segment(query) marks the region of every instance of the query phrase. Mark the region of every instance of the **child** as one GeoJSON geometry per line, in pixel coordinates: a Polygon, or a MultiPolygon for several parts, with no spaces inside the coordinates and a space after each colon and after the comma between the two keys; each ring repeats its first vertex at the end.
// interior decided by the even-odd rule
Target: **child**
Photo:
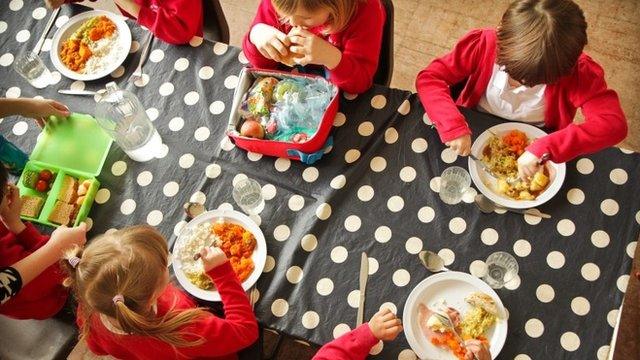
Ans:
{"type": "Polygon", "coordinates": [[[371,87],[377,68],[381,46],[385,12],[380,0],[262,0],[249,32],[245,37],[243,43],[243,52],[252,65],[259,68],[272,69],[278,68],[280,62],[291,66],[296,64],[304,66],[310,64],[322,66],[328,71],[330,81],[344,91],[355,94],[364,92],[371,87]]]}
{"type": "Polygon", "coordinates": [[[67,106],[54,100],[46,99],[20,98],[0,98],[0,118],[3,118],[7,116],[18,115],[35,119],[37,123],[40,127],[44,127],[45,119],[52,115],[62,117],[66,117],[70,115],[70,112],[67,106]]]}
{"type": "Polygon", "coordinates": [[[31,223],[23,223],[20,218],[21,201],[18,188],[7,183],[7,171],[0,165],[0,196],[2,200],[0,207],[0,314],[17,319],[45,319],[53,316],[61,310],[67,300],[68,292],[62,285],[63,274],[57,263],[65,250],[72,246],[82,246],[86,240],[86,226],[83,222],[78,228],[58,227],[50,237],[41,234],[31,223]]]}
{"type": "MultiPolygon", "coordinates": [[[[114,2],[123,14],[129,18],[136,19],[139,24],[149,29],[158,38],[168,43],[178,45],[187,43],[195,36],[202,36],[203,18],[203,14],[202,1],[196,0],[114,0],[114,2]]],[[[64,3],[79,2],[83,0],[44,0],[49,8],[58,8],[64,3]]]]}
{"type": "Polygon", "coordinates": [[[622,141],[627,135],[627,124],[616,93],[607,87],[602,68],[582,51],[587,42],[586,23],[582,10],[572,0],[515,0],[507,9],[498,28],[473,30],[463,37],[449,54],[435,60],[417,76],[416,87],[427,114],[434,123],[443,142],[459,155],[468,156],[471,144],[471,132],[465,119],[456,106],[475,108],[511,120],[546,126],[557,131],[534,141],[518,159],[520,177],[531,177],[538,169],[538,159],[547,152],[553,162],[562,163],[584,154],[595,152],[622,141]],[[467,80],[466,84],[457,100],[452,99],[449,87],[467,80]],[[573,124],[576,109],[580,107],[585,119],[584,124],[573,124]]]}
{"type": "Polygon", "coordinates": [[[201,254],[206,272],[212,279],[221,296],[225,313],[225,319],[219,318],[197,306],[193,300],[169,282],[167,242],[159,232],[148,226],[134,226],[97,237],[83,250],[77,249],[68,253],[63,263],[70,277],[64,283],[72,288],[79,302],[78,323],[81,329],[81,336],[93,353],[124,359],[206,358],[225,359],[235,359],[237,351],[252,344],[258,338],[258,326],[247,297],[224,253],[219,248],[207,248],[202,250],[201,254]]]}

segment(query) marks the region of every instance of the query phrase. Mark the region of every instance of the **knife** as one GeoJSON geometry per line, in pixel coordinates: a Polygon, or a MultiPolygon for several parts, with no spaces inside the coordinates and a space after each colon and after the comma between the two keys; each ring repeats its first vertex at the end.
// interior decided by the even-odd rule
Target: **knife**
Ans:
{"type": "Polygon", "coordinates": [[[94,91],[84,90],[80,90],[64,89],[60,89],[59,88],[58,93],[62,94],[71,95],[76,95],[93,96],[97,94],[98,93],[94,91]]]}
{"type": "Polygon", "coordinates": [[[58,15],[60,11],[60,7],[58,7],[58,8],[54,10],[50,16],[48,21],[40,38],[36,44],[32,52],[36,54],[37,55],[39,54],[43,45],[47,35],[50,29],[58,15]]]}
{"type": "Polygon", "coordinates": [[[366,288],[368,277],[368,258],[365,252],[363,252],[361,257],[360,272],[359,277],[360,295],[358,311],[357,316],[357,322],[356,326],[363,324],[364,320],[364,310],[365,302],[366,288]]]}

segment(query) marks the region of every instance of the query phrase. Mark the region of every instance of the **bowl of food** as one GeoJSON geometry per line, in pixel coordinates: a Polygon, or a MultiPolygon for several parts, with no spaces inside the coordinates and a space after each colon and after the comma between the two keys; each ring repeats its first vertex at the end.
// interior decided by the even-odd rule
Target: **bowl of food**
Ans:
{"type": "Polygon", "coordinates": [[[52,40],[52,47],[50,53],[51,60],[55,68],[63,75],[71,79],[87,81],[99,79],[108,75],[118,68],[128,56],[131,45],[131,32],[123,18],[114,14],[105,11],[95,10],[82,13],[73,17],[56,31],[52,40]]]}
{"type": "Polygon", "coordinates": [[[245,291],[249,290],[257,281],[261,274],[265,264],[267,255],[265,238],[259,227],[248,216],[233,210],[214,210],[203,213],[192,219],[181,231],[174,246],[173,261],[174,272],[179,283],[188,292],[198,298],[209,301],[221,301],[220,296],[209,276],[205,273],[202,260],[196,257],[204,247],[213,246],[221,248],[227,256],[245,291]]]}
{"type": "Polygon", "coordinates": [[[480,162],[469,157],[469,170],[472,180],[479,191],[492,201],[501,206],[514,209],[524,209],[536,207],[546,202],[555,196],[562,186],[566,173],[566,164],[562,163],[558,164],[547,160],[536,175],[526,181],[518,179],[517,159],[529,144],[536,139],[548,135],[542,130],[529,124],[519,123],[504,123],[492,127],[485,131],[475,140],[471,148],[471,152],[480,162]]]}

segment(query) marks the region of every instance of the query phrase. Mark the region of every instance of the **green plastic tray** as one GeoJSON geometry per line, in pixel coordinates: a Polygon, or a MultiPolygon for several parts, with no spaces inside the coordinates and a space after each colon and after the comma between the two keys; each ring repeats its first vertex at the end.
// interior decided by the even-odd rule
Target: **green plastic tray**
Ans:
{"type": "Polygon", "coordinates": [[[78,179],[79,183],[85,180],[90,179],[92,183],[78,212],[74,225],[75,226],[86,219],[92,206],[97,192],[100,187],[100,183],[95,177],[100,174],[110,148],[112,140],[99,126],[92,116],[83,114],[73,114],[65,119],[50,118],[43,132],[39,135],[37,143],[32,152],[29,160],[25,166],[25,170],[41,171],[47,169],[53,172],[56,176],[51,188],[47,193],[41,193],[24,185],[22,175],[17,184],[21,195],[39,196],[46,199],[38,218],[21,217],[26,220],[54,227],[60,226],[49,221],[48,218],[52,211],[61,188],[64,175],[68,175],[78,179]]]}

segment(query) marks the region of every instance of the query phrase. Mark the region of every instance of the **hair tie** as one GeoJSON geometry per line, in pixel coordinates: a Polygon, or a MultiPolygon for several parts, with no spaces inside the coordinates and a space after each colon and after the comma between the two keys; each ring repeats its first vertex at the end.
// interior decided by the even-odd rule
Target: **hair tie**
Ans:
{"type": "Polygon", "coordinates": [[[124,298],[123,295],[119,294],[118,294],[114,296],[112,300],[114,304],[117,304],[119,302],[124,302],[124,298]]]}
{"type": "Polygon", "coordinates": [[[79,263],[81,259],[78,257],[77,256],[73,256],[67,260],[71,267],[75,269],[78,264],[79,263]]]}

